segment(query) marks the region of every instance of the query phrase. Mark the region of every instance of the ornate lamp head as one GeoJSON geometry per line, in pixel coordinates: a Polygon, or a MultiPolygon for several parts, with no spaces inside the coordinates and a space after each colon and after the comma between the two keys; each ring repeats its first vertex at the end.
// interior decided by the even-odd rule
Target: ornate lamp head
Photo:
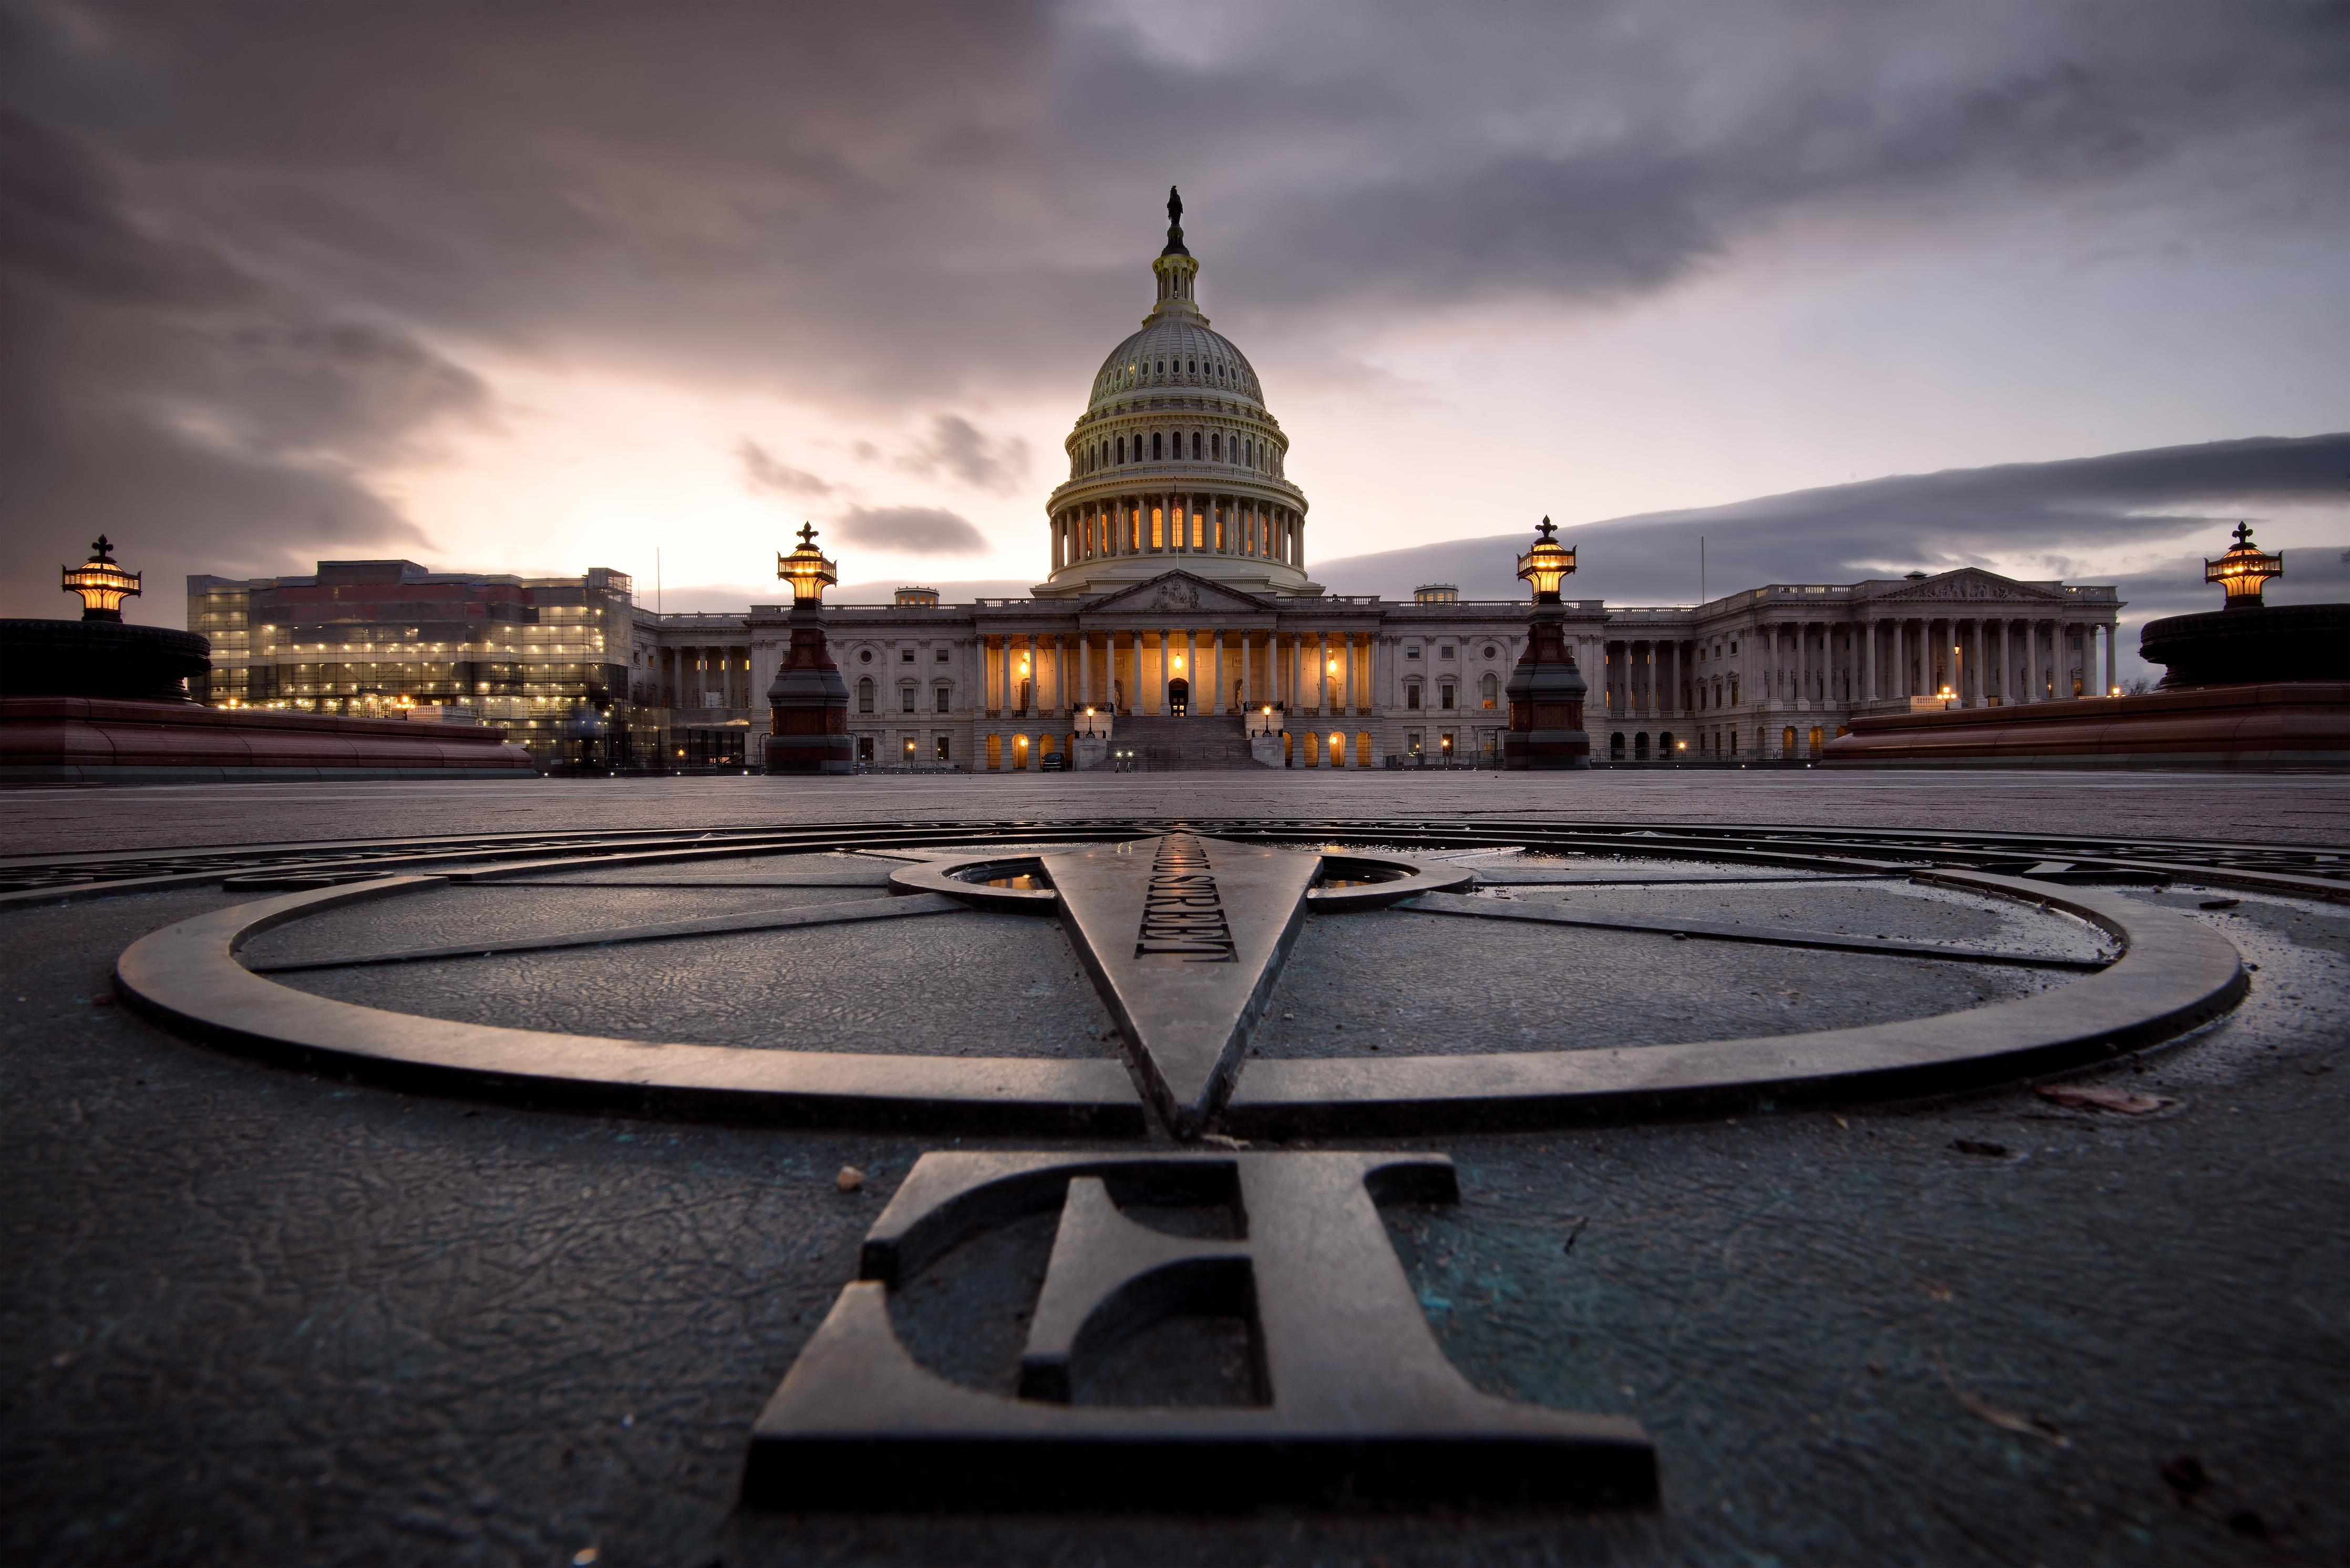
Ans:
{"type": "Polygon", "coordinates": [[[791,583],[795,603],[820,604],[822,589],[837,582],[837,564],[824,556],[815,545],[816,531],[811,524],[804,524],[799,536],[802,543],[788,556],[777,554],[777,576],[791,583]]]}
{"type": "Polygon", "coordinates": [[[2262,607],[2262,595],[2266,579],[2282,575],[2283,553],[2268,554],[2260,550],[2251,543],[2251,530],[2247,523],[2240,522],[2234,531],[2235,545],[2220,558],[2205,561],[2205,582],[2220,584],[2226,595],[2225,607],[2230,609],[2262,607]]]}
{"type": "Polygon", "coordinates": [[[1515,576],[1533,584],[1535,604],[1559,603],[1560,587],[1565,577],[1576,570],[1575,550],[1556,543],[1555,524],[1545,516],[1537,528],[1538,541],[1527,554],[1519,557],[1515,576]]]}
{"type": "Polygon", "coordinates": [[[79,567],[62,568],[62,590],[78,595],[84,602],[83,620],[121,621],[120,605],[125,598],[141,595],[140,574],[124,571],[112,558],[109,539],[102,534],[93,545],[91,557],[79,567]]]}

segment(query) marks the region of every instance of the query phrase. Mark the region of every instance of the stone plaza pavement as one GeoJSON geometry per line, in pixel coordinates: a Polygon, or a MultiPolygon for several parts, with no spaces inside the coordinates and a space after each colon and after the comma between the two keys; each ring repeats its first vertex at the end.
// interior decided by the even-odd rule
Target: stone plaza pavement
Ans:
{"type": "Polygon", "coordinates": [[[1525,774],[1477,771],[1281,771],[1145,774],[879,775],[820,781],[757,777],[157,785],[134,789],[50,788],[0,792],[0,855],[383,836],[584,829],[643,829],[799,822],[1201,815],[1296,818],[1500,815],[1574,820],[1812,825],[2129,835],[2325,845],[2350,844],[2350,777],[2322,775],[1954,771],[1844,773],[1826,770],[1730,769],[1525,774]]]}
{"type": "MultiPolygon", "coordinates": [[[[2017,1085],[1934,1103],[1858,1104],[1624,1126],[1399,1140],[1459,1162],[1462,1202],[1396,1216],[1390,1231],[1439,1341],[1472,1383],[1517,1398],[1638,1417],[1656,1442],[1664,1500],[1653,1514],[1498,1517],[772,1517],[734,1504],[749,1425],[855,1268],[860,1237],[934,1136],[764,1128],[528,1110],[345,1083],[200,1048],[127,1014],[109,988],[114,957],[145,932],[249,898],[212,885],[0,912],[0,1542],[11,1562],[39,1563],[2324,1563],[2350,1550],[2350,905],[2199,888],[2187,880],[2125,892],[2225,932],[2257,970],[2242,1005],[2187,1038],[2082,1079],[2168,1101],[2146,1116],[2070,1107],[2017,1085]]],[[[0,791],[0,857],[367,837],[838,821],[1185,816],[1525,818],[1945,828],[2350,845],[2350,781],[2335,777],[1762,772],[922,777],[165,786],[0,791]]],[[[1464,935],[1462,1011],[1504,986],[1573,994],[1577,971],[1495,972],[1464,935]]],[[[860,983],[838,971],[806,974],[810,991],[860,983]]],[[[956,1147],[1038,1147],[962,1136],[956,1147]]]]}

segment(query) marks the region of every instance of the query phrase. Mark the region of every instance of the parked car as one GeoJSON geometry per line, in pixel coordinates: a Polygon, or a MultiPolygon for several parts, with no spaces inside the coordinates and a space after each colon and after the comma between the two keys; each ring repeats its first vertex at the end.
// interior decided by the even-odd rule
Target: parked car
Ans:
{"type": "Polygon", "coordinates": [[[1068,766],[1067,757],[1062,753],[1056,751],[1044,753],[1038,763],[1038,771],[1066,771],[1068,766]]]}

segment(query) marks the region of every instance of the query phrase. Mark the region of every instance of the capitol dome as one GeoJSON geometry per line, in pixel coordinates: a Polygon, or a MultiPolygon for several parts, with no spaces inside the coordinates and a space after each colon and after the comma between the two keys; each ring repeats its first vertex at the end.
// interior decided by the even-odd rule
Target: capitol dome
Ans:
{"type": "Polygon", "coordinates": [[[1152,266],[1159,297],[1141,325],[1105,358],[1093,382],[1088,403],[1066,441],[1070,477],[1048,499],[1053,575],[1035,590],[1043,597],[1097,595],[1179,568],[1251,592],[1285,597],[1322,592],[1304,573],[1305,495],[1284,477],[1287,440],[1264,403],[1262,384],[1246,358],[1198,308],[1192,288],[1200,266],[1183,244],[1180,197],[1170,190],[1168,244],[1152,266]]]}

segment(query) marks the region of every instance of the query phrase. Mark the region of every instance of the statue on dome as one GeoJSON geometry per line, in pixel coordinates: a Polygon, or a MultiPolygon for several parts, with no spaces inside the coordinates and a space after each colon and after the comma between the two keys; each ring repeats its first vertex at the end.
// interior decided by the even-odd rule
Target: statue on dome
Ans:
{"type": "Polygon", "coordinates": [[[1167,244],[1161,255],[1190,254],[1184,243],[1180,223],[1180,217],[1183,209],[1178,188],[1170,183],[1168,208],[1170,222],[1167,244]]]}

